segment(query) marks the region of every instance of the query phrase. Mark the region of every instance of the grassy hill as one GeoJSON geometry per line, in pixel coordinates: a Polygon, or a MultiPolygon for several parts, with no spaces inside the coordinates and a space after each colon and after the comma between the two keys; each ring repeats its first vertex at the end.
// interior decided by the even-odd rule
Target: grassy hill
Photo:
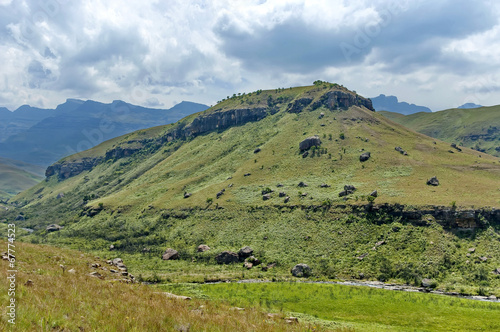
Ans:
{"type": "Polygon", "coordinates": [[[4,158],[0,158],[0,199],[6,200],[14,196],[23,191],[32,187],[43,180],[44,169],[38,166],[25,163],[4,158]]]}
{"type": "Polygon", "coordinates": [[[497,106],[473,108],[474,109],[453,109],[430,113],[418,113],[404,116],[400,114],[388,112],[379,112],[393,121],[418,132],[444,141],[473,149],[500,157],[500,114],[500,105],[497,106]]]}
{"type": "Polygon", "coordinates": [[[374,112],[368,100],[338,85],[319,82],[313,86],[262,91],[232,97],[205,111],[185,118],[175,124],[142,130],[107,141],[94,148],[63,159],[49,167],[47,180],[15,197],[13,204],[18,207],[0,214],[9,221],[23,211],[25,220],[18,225],[35,229],[24,241],[59,244],[98,252],[102,256],[115,254],[107,250],[111,244],[147,278],[175,281],[221,280],[246,277],[267,278],[289,276],[291,267],[298,263],[311,264],[315,278],[367,278],[420,284],[421,278],[434,278],[443,288],[467,293],[498,294],[500,280],[493,272],[500,264],[499,222],[494,208],[499,206],[500,165],[495,157],[466,148],[451,154],[449,144],[409,130],[374,112]],[[277,263],[268,273],[261,269],[243,270],[240,264],[222,266],[215,263],[215,255],[224,250],[236,251],[246,245],[253,247],[256,256],[266,264],[277,263]],[[322,141],[320,146],[301,151],[298,144],[315,134],[322,141]],[[180,260],[164,262],[160,254],[168,247],[178,250],[180,260]],[[48,233],[44,227],[52,222],[64,226],[60,231],[48,233]],[[357,189],[346,197],[338,196],[347,184],[357,189]],[[439,179],[438,187],[425,184],[434,175],[439,179]],[[202,243],[213,249],[199,254],[196,249],[202,243]],[[359,155],[370,151],[370,158],[362,163],[359,155]],[[400,146],[407,154],[395,151],[400,146]],[[375,189],[379,195],[369,196],[375,189]]]}

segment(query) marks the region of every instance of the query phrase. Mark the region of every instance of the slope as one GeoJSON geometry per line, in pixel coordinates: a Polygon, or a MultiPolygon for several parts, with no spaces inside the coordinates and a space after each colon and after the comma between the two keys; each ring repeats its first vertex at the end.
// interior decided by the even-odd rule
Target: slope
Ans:
{"type": "Polygon", "coordinates": [[[496,156],[500,158],[500,128],[498,124],[500,123],[500,106],[494,106],[490,107],[483,107],[468,109],[453,109],[430,113],[419,113],[406,116],[401,116],[393,113],[381,112],[386,117],[411,129],[429,136],[470,148],[496,156]]]}
{"type": "MultiPolygon", "coordinates": [[[[203,262],[198,273],[190,273],[191,278],[210,278],[221,273],[214,260],[214,252],[233,250],[249,245],[256,249],[256,255],[266,263],[276,262],[276,270],[283,274],[297,262],[312,264],[318,276],[355,276],[361,273],[368,278],[401,278],[409,282],[424,277],[439,278],[460,285],[477,283],[475,276],[479,269],[487,274],[499,264],[500,250],[498,228],[500,217],[498,210],[486,207],[499,205],[500,166],[494,157],[466,148],[451,154],[449,144],[409,130],[373,111],[370,101],[336,84],[321,83],[317,85],[290,89],[262,90],[228,99],[205,111],[185,118],[175,124],[142,130],[107,141],[89,150],[65,158],[47,168],[45,181],[15,197],[12,204],[17,207],[1,214],[10,221],[23,211],[26,220],[18,224],[35,230],[27,239],[103,251],[112,245],[149,273],[154,269],[178,281],[180,271],[194,270],[193,260],[203,262]],[[167,246],[179,250],[180,262],[163,263],[160,254],[167,246]],[[305,151],[298,149],[301,141],[317,134],[322,144],[305,151]],[[468,264],[467,248],[471,246],[479,248],[473,256],[480,264],[468,264]],[[207,254],[197,253],[196,247],[204,242],[214,249],[207,254]],[[56,222],[65,228],[48,234],[45,225],[56,222]],[[353,193],[339,197],[347,184],[357,188],[353,193]],[[435,175],[441,184],[433,187],[425,183],[435,175]],[[361,163],[360,156],[370,151],[369,159],[361,163]],[[144,251],[155,254],[147,260],[143,255],[144,251]],[[460,273],[464,279],[457,280],[453,273],[460,273]],[[400,146],[407,154],[396,151],[400,146]],[[377,198],[370,195],[375,189],[377,198]]],[[[223,273],[241,277],[241,271],[228,270],[223,273]]],[[[496,278],[490,285],[498,287],[496,278]]]]}

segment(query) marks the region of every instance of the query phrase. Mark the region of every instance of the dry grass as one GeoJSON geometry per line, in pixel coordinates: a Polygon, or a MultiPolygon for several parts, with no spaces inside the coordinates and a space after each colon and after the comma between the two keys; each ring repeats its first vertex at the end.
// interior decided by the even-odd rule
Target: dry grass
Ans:
{"type": "MultiPolygon", "coordinates": [[[[229,306],[223,303],[198,300],[187,301],[170,298],[144,285],[113,282],[111,273],[100,268],[94,269],[90,265],[96,262],[109,267],[106,263],[95,257],[75,251],[31,244],[17,243],[17,289],[16,293],[17,313],[16,325],[12,326],[7,320],[5,305],[9,302],[6,280],[7,262],[2,260],[0,298],[4,307],[0,322],[0,330],[25,331],[251,331],[311,331],[310,327],[303,324],[288,324],[283,321],[283,315],[270,319],[260,308],[247,308],[243,311],[231,310],[229,306]],[[105,277],[101,280],[88,274],[96,270],[105,277]],[[69,273],[68,269],[76,269],[76,274],[69,273]],[[66,267],[66,273],[62,272],[61,263],[66,267]],[[32,286],[27,285],[28,279],[32,281],[32,286]]],[[[2,247],[7,248],[6,243],[2,241],[2,247]]]]}

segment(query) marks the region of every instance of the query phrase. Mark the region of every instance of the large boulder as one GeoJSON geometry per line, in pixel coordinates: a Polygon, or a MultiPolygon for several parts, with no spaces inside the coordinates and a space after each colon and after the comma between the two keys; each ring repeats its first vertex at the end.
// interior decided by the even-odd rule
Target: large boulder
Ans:
{"type": "Polygon", "coordinates": [[[301,263],[294,266],[291,271],[291,274],[296,277],[307,277],[311,275],[311,268],[306,264],[301,263]]]}
{"type": "Polygon", "coordinates": [[[365,152],[361,154],[359,158],[361,162],[367,161],[370,157],[370,152],[365,152]]]}
{"type": "Polygon", "coordinates": [[[208,245],[202,244],[197,247],[197,252],[203,252],[207,251],[211,249],[208,245]]]}
{"type": "Polygon", "coordinates": [[[239,259],[238,254],[228,251],[223,251],[215,257],[216,260],[218,264],[229,264],[239,262],[239,259]]]}
{"type": "Polygon", "coordinates": [[[178,251],[175,250],[171,248],[167,248],[165,252],[163,253],[162,258],[164,260],[175,260],[179,258],[179,256],[178,251]]]}
{"type": "Polygon", "coordinates": [[[321,141],[318,135],[314,135],[305,139],[301,142],[299,143],[299,147],[301,151],[307,150],[314,146],[319,146],[321,145],[321,141]]]}
{"type": "Polygon", "coordinates": [[[344,190],[339,193],[339,197],[341,197],[349,195],[353,193],[357,189],[352,185],[345,185],[344,188],[344,190]]]}
{"type": "Polygon", "coordinates": [[[63,228],[62,226],[55,224],[51,224],[46,227],[47,232],[53,232],[58,231],[63,228]]]}
{"type": "Polygon", "coordinates": [[[22,215],[18,215],[15,219],[15,221],[24,221],[25,219],[26,218],[22,215]]]}
{"type": "Polygon", "coordinates": [[[433,176],[433,177],[427,180],[427,185],[437,186],[439,185],[439,181],[436,176],[433,176]]]}
{"type": "Polygon", "coordinates": [[[246,258],[250,257],[253,253],[253,249],[248,246],[245,246],[238,251],[238,255],[240,260],[244,260],[246,258]]]}

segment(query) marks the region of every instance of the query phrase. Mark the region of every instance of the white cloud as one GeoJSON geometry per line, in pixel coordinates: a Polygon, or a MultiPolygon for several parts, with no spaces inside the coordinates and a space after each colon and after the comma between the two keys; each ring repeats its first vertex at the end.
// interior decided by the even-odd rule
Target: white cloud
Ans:
{"type": "MultiPolygon", "coordinates": [[[[341,0],[245,1],[220,0],[216,1],[151,1],[133,2],[92,0],[76,2],[53,0],[41,2],[30,0],[12,2],[0,1],[0,56],[3,66],[0,82],[0,104],[13,108],[25,103],[52,107],[70,97],[108,101],[119,99],[143,105],[172,106],[174,101],[189,100],[211,104],[235,92],[253,91],[257,89],[309,84],[317,78],[335,81],[368,96],[381,94],[397,94],[400,99],[437,109],[456,106],[472,88],[461,82],[473,82],[487,73],[498,73],[500,66],[498,6],[488,1],[442,0],[397,1],[387,0],[345,2],[341,0]],[[355,52],[347,57],[340,47],[342,43],[353,46],[355,52]]],[[[482,97],[484,104],[496,102],[494,92],[482,97]]]]}

